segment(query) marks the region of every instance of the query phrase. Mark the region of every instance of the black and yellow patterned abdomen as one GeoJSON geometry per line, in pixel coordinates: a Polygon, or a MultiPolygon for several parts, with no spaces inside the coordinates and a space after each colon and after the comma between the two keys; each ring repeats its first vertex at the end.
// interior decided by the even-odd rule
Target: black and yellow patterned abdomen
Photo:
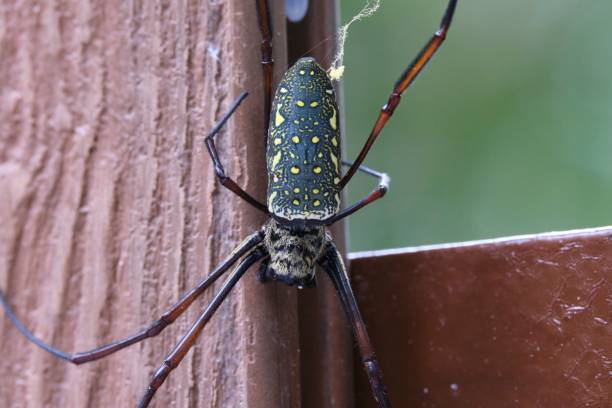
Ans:
{"type": "Polygon", "coordinates": [[[267,145],[267,159],[268,181],[267,201],[269,211],[277,217],[287,220],[323,220],[336,213],[339,209],[340,201],[337,186],[340,180],[340,139],[338,109],[332,84],[326,72],[311,58],[302,58],[286,72],[277,89],[272,106],[267,145]]]}

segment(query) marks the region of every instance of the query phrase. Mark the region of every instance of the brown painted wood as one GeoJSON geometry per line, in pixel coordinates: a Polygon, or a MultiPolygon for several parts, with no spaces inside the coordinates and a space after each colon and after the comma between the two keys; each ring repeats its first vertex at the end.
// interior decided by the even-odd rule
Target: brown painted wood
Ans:
{"type": "MultiPolygon", "coordinates": [[[[265,218],[218,185],[202,139],[241,90],[252,93],[216,143],[229,174],[260,200],[265,194],[261,73],[257,20],[252,1],[182,2],[83,1],[67,3],[50,2],[5,4],[0,11],[0,212],[0,281],[17,313],[38,336],[67,351],[81,351],[128,334],[151,321],[229,253],[239,240],[259,226],[265,218]]],[[[258,285],[254,269],[242,280],[212,320],[193,350],[157,393],[152,407],[298,407],[301,399],[296,289],[278,285],[258,285]]],[[[22,338],[3,316],[0,320],[0,407],[91,407],[134,406],[153,372],[213,294],[208,292],[180,319],[159,336],[106,359],[78,367],[54,359],[22,338]]],[[[283,0],[272,0],[276,78],[286,67],[285,21],[282,12],[283,0]]]]}
{"type": "MultiPolygon", "coordinates": [[[[612,407],[612,228],[590,230],[386,252],[353,254],[351,264],[353,282],[365,321],[377,350],[392,402],[398,407],[612,407]]],[[[375,407],[365,377],[356,367],[357,407],[375,407]]]]}

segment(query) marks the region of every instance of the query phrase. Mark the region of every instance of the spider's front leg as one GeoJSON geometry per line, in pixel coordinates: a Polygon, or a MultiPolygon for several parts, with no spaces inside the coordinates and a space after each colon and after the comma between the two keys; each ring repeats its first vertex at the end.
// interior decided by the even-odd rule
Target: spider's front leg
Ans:
{"type": "Polygon", "coordinates": [[[355,161],[341,180],[338,188],[343,189],[353,176],[367,155],[370,149],[399,104],[402,95],[413,82],[433,56],[444,41],[451,24],[457,4],[458,0],[449,0],[448,4],[439,28],[422,49],[417,56],[401,75],[394,86],[386,104],[382,108],[367,140],[355,161]]]}

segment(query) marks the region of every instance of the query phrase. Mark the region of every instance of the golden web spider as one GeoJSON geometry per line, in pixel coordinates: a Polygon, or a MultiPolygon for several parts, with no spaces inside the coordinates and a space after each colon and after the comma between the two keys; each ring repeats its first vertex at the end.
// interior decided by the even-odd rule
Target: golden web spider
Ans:
{"type": "Polygon", "coordinates": [[[4,294],[0,291],[0,301],[7,315],[21,333],[35,344],[57,357],[76,364],[80,364],[100,359],[126,347],[158,334],[179,317],[201,293],[238,262],[218,292],[193,325],[168,355],[151,380],[137,407],[147,407],[158,389],[172,370],[178,366],[216,310],[237,282],[255,262],[262,260],[258,278],[263,282],[275,280],[300,287],[315,287],[315,266],[319,264],[331,278],[351,325],[378,407],[391,406],[374,351],[356,303],[341,256],[324,228],[382,197],[388,189],[389,179],[386,174],[377,172],[361,165],[371,147],[398,105],[402,94],[425,66],[444,40],[451,23],[458,0],[450,0],[439,29],[401,75],[379,115],[367,140],[354,163],[341,162],[338,109],[330,77],[312,58],[302,58],[284,74],[272,101],[272,33],[267,0],[255,0],[260,30],[262,35],[261,60],[264,76],[264,101],[269,122],[266,154],[268,182],[267,204],[261,203],[235,183],[226,173],[215,147],[214,138],[247,95],[242,93],[206,138],[206,144],[217,176],[221,184],[270,217],[262,228],[248,237],[208,276],[170,308],[157,320],[136,334],[89,351],[71,354],[60,351],[37,338],[20,322],[9,306],[4,294]],[[358,169],[379,179],[378,185],[367,197],[344,209],[340,209],[340,193],[358,169]],[[345,174],[340,173],[342,164],[349,167],[345,174]]]}

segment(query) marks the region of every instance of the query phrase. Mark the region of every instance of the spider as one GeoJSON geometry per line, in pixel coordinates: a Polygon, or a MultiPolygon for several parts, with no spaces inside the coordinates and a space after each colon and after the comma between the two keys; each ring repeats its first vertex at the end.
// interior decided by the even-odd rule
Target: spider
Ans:
{"type": "Polygon", "coordinates": [[[329,74],[312,58],[301,58],[283,75],[272,101],[272,34],[268,0],[255,0],[259,25],[262,37],[261,58],[264,80],[265,113],[270,120],[267,132],[267,150],[266,155],[268,184],[266,204],[260,202],[240,187],[225,171],[215,145],[215,137],[247,96],[246,91],[238,97],[204,140],[220,184],[270,217],[263,227],[249,236],[209,275],[171,307],[157,320],[134,335],[85,352],[71,354],[60,351],[34,336],[16,316],[10,308],[4,294],[0,290],[0,301],[8,317],[20,332],[33,343],[59,358],[77,364],[94,361],[158,334],[181,315],[203,291],[231,268],[233,264],[238,263],[201,315],[166,358],[154,375],[138,404],[139,408],[147,407],[158,389],[191,348],[208,321],[235,285],[254,263],[261,261],[258,274],[260,282],[278,281],[301,288],[316,286],[315,266],[319,265],[331,279],[347,315],[378,407],[387,408],[391,405],[375,353],[358,308],[341,255],[325,228],[383,197],[388,189],[390,180],[387,175],[365,167],[362,163],[376,139],[398,106],[402,94],[414,80],[444,41],[458,1],[449,0],[439,28],[397,81],[357,159],[351,164],[340,159],[340,133],[337,102],[329,74]],[[378,185],[370,194],[353,205],[340,210],[340,193],[358,170],[378,179],[378,185]],[[343,176],[340,169],[343,165],[349,168],[343,176]]]}

